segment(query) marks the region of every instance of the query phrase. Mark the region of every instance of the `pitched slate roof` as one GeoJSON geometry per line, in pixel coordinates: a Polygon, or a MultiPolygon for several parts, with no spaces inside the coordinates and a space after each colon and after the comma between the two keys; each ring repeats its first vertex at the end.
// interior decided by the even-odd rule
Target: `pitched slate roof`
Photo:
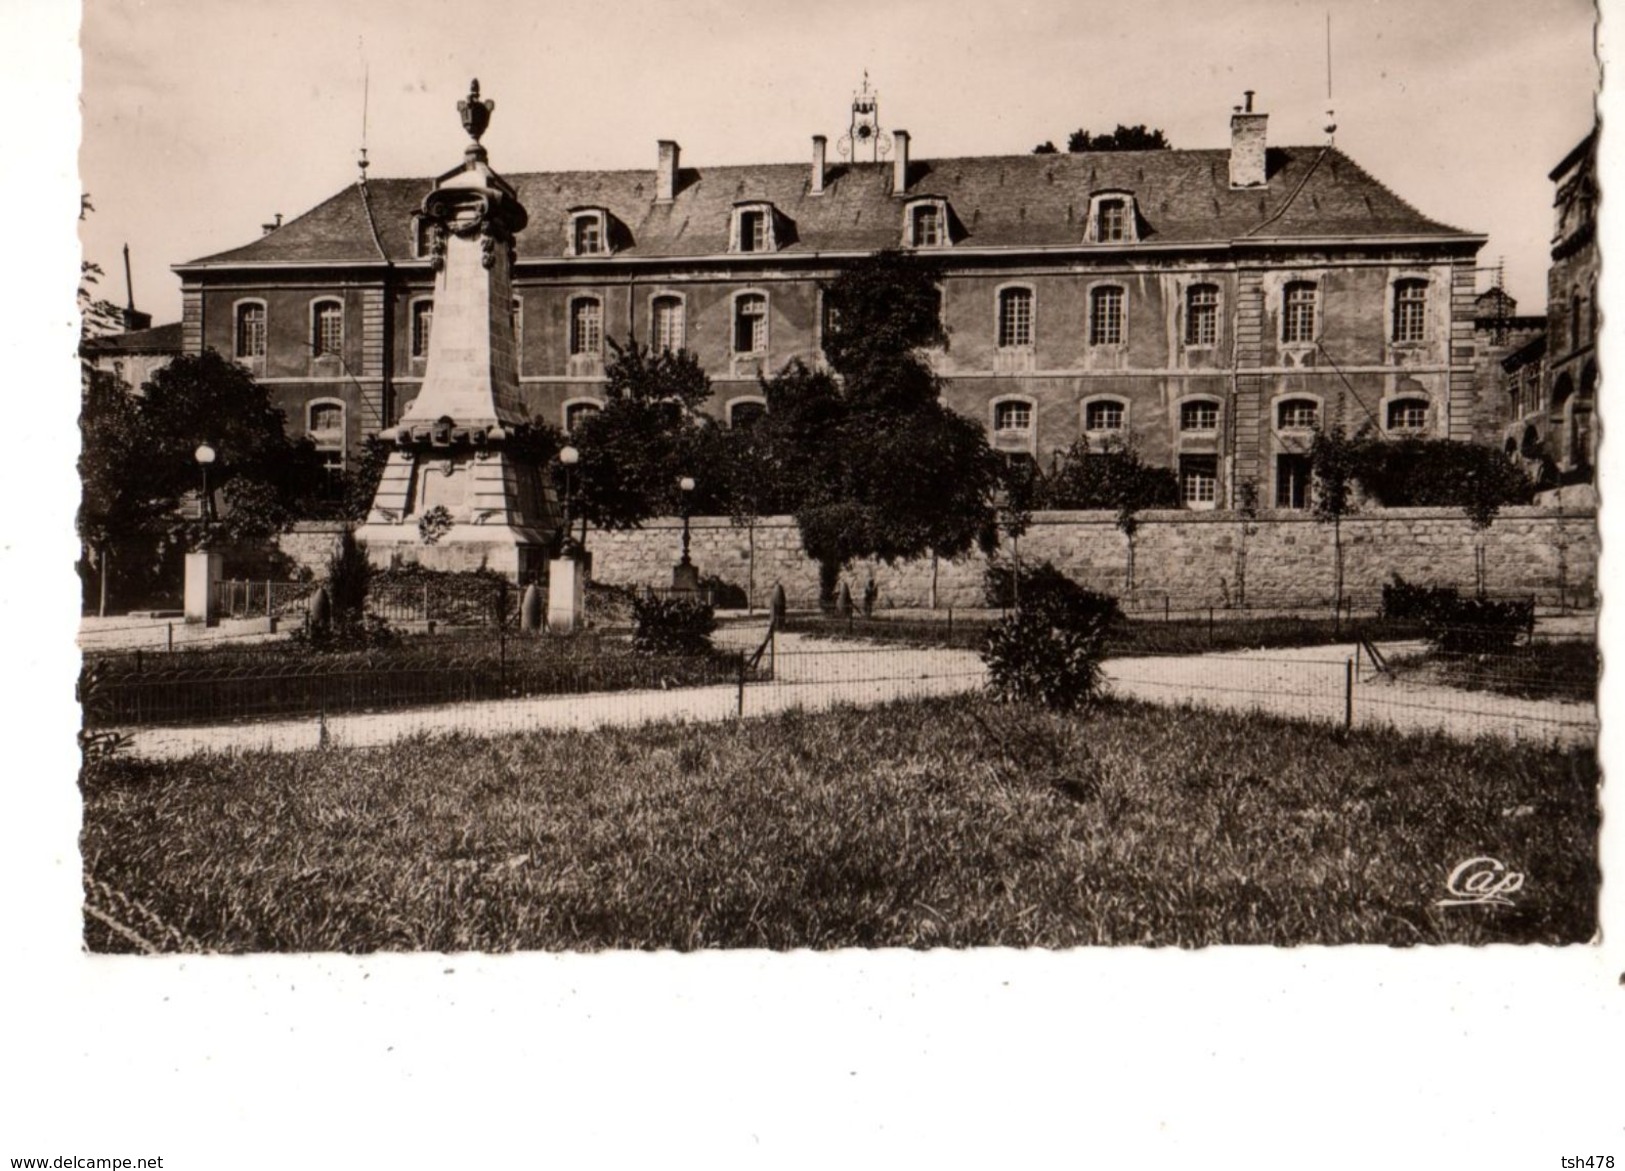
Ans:
{"type": "MultiPolygon", "coordinates": [[[[970,157],[910,162],[907,196],[940,196],[950,203],[956,245],[1018,249],[1080,246],[1092,193],[1116,189],[1135,194],[1143,243],[1213,244],[1242,239],[1423,236],[1477,238],[1427,218],[1334,148],[1280,147],[1268,151],[1270,177],[1266,187],[1238,190],[1229,187],[1228,149],[970,157]]],[[[727,253],[732,205],[744,201],[770,201],[790,227],[780,234],[778,255],[867,251],[900,245],[903,201],[892,196],[892,163],[832,165],[823,195],[811,195],[810,163],[683,168],[674,200],[654,203],[655,170],[529,173],[506,176],[529,213],[529,225],[517,238],[520,260],[563,258],[571,208],[603,207],[613,216],[617,256],[647,258],[703,257],[727,253]]],[[[252,243],[192,262],[205,265],[378,261],[380,246],[392,262],[413,259],[412,219],[433,179],[370,179],[365,192],[353,185],[252,243]],[[369,201],[379,240],[368,225],[364,199],[369,201]]]]}
{"type": "Polygon", "coordinates": [[[182,328],[180,321],[147,329],[99,335],[84,341],[84,350],[95,353],[177,353],[181,352],[182,328]]]}

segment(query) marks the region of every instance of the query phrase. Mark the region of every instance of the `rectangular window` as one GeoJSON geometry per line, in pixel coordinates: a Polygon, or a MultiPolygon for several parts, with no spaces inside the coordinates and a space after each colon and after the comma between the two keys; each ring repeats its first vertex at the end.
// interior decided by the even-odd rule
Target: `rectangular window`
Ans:
{"type": "Polygon", "coordinates": [[[1399,281],[1395,287],[1393,339],[1396,343],[1410,343],[1421,342],[1424,338],[1426,307],[1426,282],[1418,280],[1399,281]]]}
{"type": "Polygon", "coordinates": [[[1400,399],[1390,403],[1388,409],[1388,430],[1393,431],[1417,431],[1426,429],[1428,404],[1421,399],[1400,399]]]}
{"type": "Polygon", "coordinates": [[[1032,426],[1032,405],[1023,401],[1008,401],[995,405],[994,426],[996,432],[1029,431],[1032,426]]]}
{"type": "Polygon", "coordinates": [[[1215,456],[1183,456],[1180,460],[1180,480],[1182,500],[1186,507],[1196,509],[1213,509],[1217,501],[1217,460],[1215,456]]]}
{"type": "Polygon", "coordinates": [[[932,204],[914,209],[914,244],[918,247],[931,247],[941,244],[941,228],[938,208],[932,204]]]}
{"type": "Polygon", "coordinates": [[[415,302],[412,308],[411,337],[411,357],[416,358],[427,358],[432,325],[433,309],[432,302],[415,302]]]}
{"type": "Polygon", "coordinates": [[[1311,400],[1294,399],[1282,402],[1279,407],[1278,426],[1282,429],[1313,429],[1318,421],[1318,405],[1311,400]]]}
{"type": "Polygon", "coordinates": [[[247,304],[239,307],[237,312],[236,353],[237,358],[261,358],[265,357],[266,331],[266,310],[263,304],[247,304]]]}
{"type": "Polygon", "coordinates": [[[334,357],[339,355],[342,346],[343,326],[343,307],[337,302],[323,302],[316,306],[314,314],[312,347],[315,357],[334,357]]]}
{"type": "Polygon", "coordinates": [[[1194,401],[1181,404],[1180,426],[1182,431],[1216,431],[1218,423],[1218,404],[1208,401],[1194,401]]]}
{"type": "Polygon", "coordinates": [[[600,407],[595,403],[575,403],[566,408],[565,428],[566,432],[573,432],[580,426],[583,421],[599,411],[600,407]]]}
{"type": "Polygon", "coordinates": [[[1189,289],[1187,295],[1186,344],[1190,346],[1211,346],[1217,344],[1218,330],[1218,288],[1213,285],[1196,285],[1189,289]]]}
{"type": "Polygon", "coordinates": [[[1086,430],[1093,432],[1100,431],[1120,431],[1124,424],[1124,407],[1122,403],[1114,401],[1099,401],[1087,404],[1085,414],[1086,430]]]}
{"type": "Polygon", "coordinates": [[[679,351],[685,346],[684,302],[679,297],[657,297],[653,303],[653,325],[652,330],[654,346],[657,351],[679,351]]]}
{"type": "Polygon", "coordinates": [[[998,344],[1001,348],[1030,347],[1033,343],[1032,323],[1033,313],[1033,295],[1030,289],[1016,288],[1003,290],[999,297],[998,344]]]}
{"type": "Polygon", "coordinates": [[[309,406],[307,422],[307,434],[320,457],[324,468],[330,478],[335,478],[343,472],[345,460],[344,407],[335,403],[320,403],[309,406]]]}
{"type": "Polygon", "coordinates": [[[1311,466],[1309,456],[1300,454],[1282,454],[1277,456],[1275,504],[1277,508],[1299,510],[1308,508],[1310,500],[1311,466]]]}
{"type": "Polygon", "coordinates": [[[1090,345],[1120,345],[1123,340],[1124,312],[1124,289],[1117,287],[1101,287],[1091,291],[1090,345]]]}
{"type": "Polygon", "coordinates": [[[740,296],[736,302],[734,352],[745,354],[764,353],[767,348],[767,305],[765,296],[754,294],[740,296]]]}
{"type": "Polygon", "coordinates": [[[1121,241],[1127,238],[1127,206],[1126,201],[1119,199],[1100,200],[1098,207],[1098,239],[1103,242],[1121,241]]]}
{"type": "Polygon", "coordinates": [[[572,302],[570,349],[572,355],[597,354],[601,352],[602,327],[602,314],[601,303],[595,299],[583,298],[572,302]]]}
{"type": "Polygon", "coordinates": [[[767,245],[766,230],[766,214],[760,210],[741,212],[739,218],[739,247],[741,252],[755,252],[765,250],[767,245]]]}
{"type": "Polygon", "coordinates": [[[601,224],[598,215],[583,215],[575,219],[575,233],[574,250],[577,255],[593,255],[603,251],[603,241],[601,224]]]}
{"type": "Polygon", "coordinates": [[[1284,342],[1297,344],[1312,343],[1315,335],[1316,286],[1307,282],[1294,282],[1286,285],[1282,336],[1284,342]]]}

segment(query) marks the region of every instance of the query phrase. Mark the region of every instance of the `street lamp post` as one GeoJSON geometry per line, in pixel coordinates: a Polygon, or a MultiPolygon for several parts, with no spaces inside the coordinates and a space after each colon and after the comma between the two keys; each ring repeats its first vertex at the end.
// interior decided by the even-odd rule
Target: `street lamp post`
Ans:
{"type": "Polygon", "coordinates": [[[682,495],[682,517],[683,523],[681,564],[690,565],[690,507],[691,495],[695,488],[695,481],[692,477],[684,476],[678,481],[678,486],[682,495]]]}
{"type": "Polygon", "coordinates": [[[208,551],[210,526],[215,518],[209,486],[209,469],[216,459],[215,448],[204,442],[195,449],[194,456],[201,473],[201,513],[203,534],[197,549],[186,554],[184,585],[184,614],[187,622],[213,626],[216,620],[216,597],[222,562],[219,555],[208,551]]]}
{"type": "Polygon", "coordinates": [[[564,472],[564,497],[562,507],[562,528],[564,537],[561,549],[561,556],[569,557],[572,538],[570,511],[573,491],[572,472],[580,457],[577,449],[567,445],[559,453],[558,458],[564,472]]]}
{"type": "Polygon", "coordinates": [[[203,545],[207,544],[209,530],[215,518],[208,480],[209,467],[216,460],[216,452],[210,444],[204,443],[195,448],[194,457],[201,470],[201,504],[200,515],[204,530],[203,545]]]}
{"type": "Polygon", "coordinates": [[[690,560],[690,519],[692,494],[697,484],[692,476],[682,476],[677,483],[680,494],[682,520],[682,551],[680,560],[673,568],[672,589],[674,593],[695,594],[699,589],[699,572],[690,560]]]}

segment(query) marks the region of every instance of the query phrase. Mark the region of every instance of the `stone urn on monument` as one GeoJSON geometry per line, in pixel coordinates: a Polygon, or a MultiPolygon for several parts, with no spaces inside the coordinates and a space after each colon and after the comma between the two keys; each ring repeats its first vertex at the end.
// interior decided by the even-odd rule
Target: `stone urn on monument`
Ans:
{"type": "Polygon", "coordinates": [[[481,140],[495,103],[481,99],[477,79],[458,108],[471,141],[460,169],[440,180],[424,200],[420,212],[430,239],[434,286],[432,325],[421,391],[398,423],[384,434],[395,441],[365,523],[356,534],[374,566],[402,562],[443,570],[491,569],[519,581],[539,570],[555,526],[535,450],[524,441],[530,425],[519,398],[511,288],[516,236],[528,219],[514,189],[490,168],[481,140]]]}

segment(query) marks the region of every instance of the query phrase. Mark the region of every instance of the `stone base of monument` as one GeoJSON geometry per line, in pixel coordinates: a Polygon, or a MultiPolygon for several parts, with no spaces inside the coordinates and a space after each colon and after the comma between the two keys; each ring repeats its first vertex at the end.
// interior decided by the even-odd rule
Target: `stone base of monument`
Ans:
{"type": "Polygon", "coordinates": [[[581,562],[573,559],[563,558],[552,560],[549,564],[547,618],[546,622],[548,630],[557,633],[568,633],[581,628],[585,622],[585,568],[581,562]]]}
{"type": "Polygon", "coordinates": [[[194,552],[186,554],[184,572],[184,597],[183,606],[184,618],[187,623],[211,626],[217,623],[215,608],[218,584],[223,577],[223,558],[219,553],[194,552]]]}
{"type": "Polygon", "coordinates": [[[698,567],[689,562],[680,561],[673,566],[672,593],[698,593],[700,588],[700,575],[698,567]]]}
{"type": "Polygon", "coordinates": [[[455,524],[432,544],[425,543],[414,524],[366,523],[356,531],[356,540],[365,550],[370,566],[383,569],[416,565],[426,569],[455,572],[485,569],[501,574],[515,583],[535,575],[545,559],[547,535],[537,529],[497,524],[455,524]]]}

